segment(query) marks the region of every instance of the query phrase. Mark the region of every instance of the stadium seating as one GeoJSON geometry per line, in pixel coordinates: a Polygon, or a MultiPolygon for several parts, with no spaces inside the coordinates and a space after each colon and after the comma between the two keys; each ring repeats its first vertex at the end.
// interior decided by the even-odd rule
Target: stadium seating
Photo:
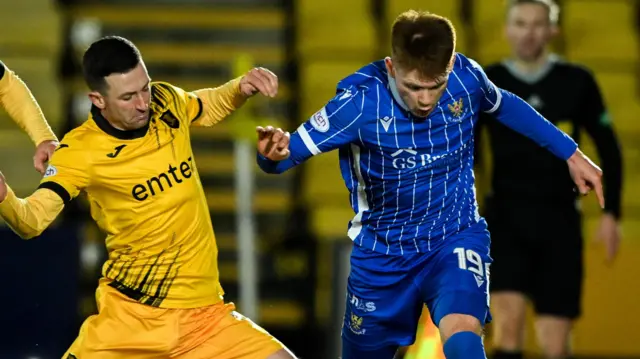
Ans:
{"type": "Polygon", "coordinates": [[[298,41],[296,45],[298,56],[314,61],[344,59],[364,53],[369,53],[376,49],[375,29],[372,25],[373,19],[371,1],[365,0],[338,1],[334,0],[323,1],[304,0],[296,1],[297,14],[295,20],[296,24],[298,41]]]}
{"type": "Polygon", "coordinates": [[[473,21],[473,26],[477,33],[474,38],[477,42],[475,49],[477,51],[473,56],[482,64],[487,64],[499,61],[510,54],[509,48],[504,36],[505,1],[501,0],[484,0],[474,2],[473,21]]]}
{"type": "Polygon", "coordinates": [[[566,55],[569,60],[580,61],[607,60],[611,70],[611,60],[616,63],[634,61],[638,61],[638,33],[636,29],[636,14],[633,1],[567,1],[563,9],[563,28],[566,34],[566,55]]]}

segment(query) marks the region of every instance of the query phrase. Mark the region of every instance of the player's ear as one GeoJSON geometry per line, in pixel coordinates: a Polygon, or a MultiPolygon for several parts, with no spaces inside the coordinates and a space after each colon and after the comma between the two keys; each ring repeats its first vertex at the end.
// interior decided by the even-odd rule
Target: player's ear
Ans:
{"type": "Polygon", "coordinates": [[[89,100],[90,99],[93,104],[93,105],[102,110],[106,107],[105,99],[99,91],[92,91],[88,93],[89,100]]]}
{"type": "Polygon", "coordinates": [[[385,64],[387,71],[392,78],[395,78],[395,69],[393,65],[392,59],[390,57],[386,57],[385,60],[385,64]]]}
{"type": "Polygon", "coordinates": [[[452,71],[455,64],[455,62],[457,58],[457,54],[454,50],[454,52],[451,58],[447,67],[447,73],[448,73],[452,71]]]}

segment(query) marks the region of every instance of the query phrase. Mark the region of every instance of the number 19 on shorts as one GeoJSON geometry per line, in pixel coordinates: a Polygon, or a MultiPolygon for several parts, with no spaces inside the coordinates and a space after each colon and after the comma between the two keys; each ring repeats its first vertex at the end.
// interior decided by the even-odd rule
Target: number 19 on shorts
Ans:
{"type": "MultiPolygon", "coordinates": [[[[453,249],[453,253],[457,255],[458,259],[458,264],[459,268],[463,270],[467,270],[474,274],[475,279],[478,286],[479,287],[483,285],[485,280],[489,281],[489,271],[490,263],[483,263],[482,258],[476,251],[460,247],[453,249]]],[[[488,294],[488,286],[487,282],[487,294],[488,294]]]]}

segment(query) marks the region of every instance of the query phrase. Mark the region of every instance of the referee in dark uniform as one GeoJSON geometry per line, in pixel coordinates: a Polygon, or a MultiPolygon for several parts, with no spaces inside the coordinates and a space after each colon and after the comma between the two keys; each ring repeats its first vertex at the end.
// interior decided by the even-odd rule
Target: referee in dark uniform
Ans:
{"type": "MultiPolygon", "coordinates": [[[[477,127],[480,132],[484,126],[488,130],[493,166],[491,177],[491,190],[484,209],[492,239],[491,295],[494,359],[522,359],[526,300],[532,301],[536,314],[536,328],[539,344],[546,357],[556,359],[570,356],[569,337],[573,321],[580,316],[583,273],[583,241],[578,198],[566,164],[532,142],[489,117],[482,117],[477,127]]],[[[558,5],[551,0],[512,0],[508,12],[506,32],[513,51],[513,58],[485,68],[488,76],[497,86],[519,95],[547,118],[578,141],[583,133],[590,135],[596,145],[604,176],[605,208],[602,214],[598,237],[606,244],[608,260],[612,260],[617,252],[620,236],[619,228],[622,169],[620,148],[602,97],[593,75],[585,67],[565,62],[547,51],[547,45],[557,31],[558,5]]]]}

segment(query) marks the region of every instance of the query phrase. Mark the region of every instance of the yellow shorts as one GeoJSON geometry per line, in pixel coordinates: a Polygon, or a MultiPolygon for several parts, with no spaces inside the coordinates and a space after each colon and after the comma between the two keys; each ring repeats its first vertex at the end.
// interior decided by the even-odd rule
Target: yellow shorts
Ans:
{"type": "Polygon", "coordinates": [[[108,281],[101,281],[96,294],[99,314],[88,317],[81,327],[79,335],[62,359],[118,359],[122,358],[135,359],[153,358],[200,359],[214,358],[219,359],[231,358],[236,359],[264,359],[283,348],[283,344],[276,340],[263,329],[235,311],[235,305],[221,302],[207,307],[191,309],[167,309],[148,306],[137,302],[127,297],[108,285],[108,281]]]}

